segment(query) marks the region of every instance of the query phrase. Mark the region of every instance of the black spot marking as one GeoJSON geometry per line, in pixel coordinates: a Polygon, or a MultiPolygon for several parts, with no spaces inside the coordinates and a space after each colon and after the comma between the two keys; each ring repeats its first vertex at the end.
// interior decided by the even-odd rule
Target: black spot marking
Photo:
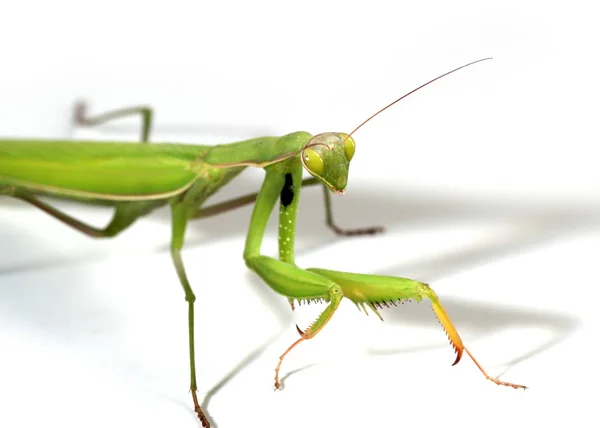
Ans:
{"type": "Polygon", "coordinates": [[[291,174],[287,173],[285,176],[285,182],[281,191],[280,202],[283,207],[287,207],[293,202],[295,191],[294,192],[293,178],[291,174]]]}

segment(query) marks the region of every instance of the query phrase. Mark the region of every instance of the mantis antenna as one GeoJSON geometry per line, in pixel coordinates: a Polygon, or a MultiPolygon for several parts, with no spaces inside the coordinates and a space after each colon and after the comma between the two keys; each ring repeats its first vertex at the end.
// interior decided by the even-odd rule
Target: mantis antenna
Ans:
{"type": "Polygon", "coordinates": [[[461,66],[445,73],[425,83],[405,94],[391,103],[381,109],[368,118],[359,125],[348,135],[344,141],[351,137],[355,132],[372,119],[387,109],[406,97],[439,79],[440,79],[461,69],[465,68],[469,66],[483,61],[493,59],[490,57],[486,58],[483,58],[461,66]]]}

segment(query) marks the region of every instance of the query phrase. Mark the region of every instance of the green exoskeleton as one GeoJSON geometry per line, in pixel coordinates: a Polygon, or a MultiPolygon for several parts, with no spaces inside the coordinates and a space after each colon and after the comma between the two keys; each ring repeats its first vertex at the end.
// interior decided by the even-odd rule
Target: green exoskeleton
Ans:
{"type": "MultiPolygon", "coordinates": [[[[125,142],[46,141],[27,139],[0,139],[0,194],[25,201],[70,226],[92,237],[104,238],[116,236],[144,215],[163,205],[170,204],[172,216],[171,256],[188,306],[190,384],[195,410],[204,427],[210,426],[197,399],[194,336],[194,304],[196,297],[188,280],[181,256],[187,223],[191,220],[214,215],[255,201],[243,255],[246,265],[257,274],[276,292],[288,298],[293,310],[295,301],[325,301],[327,306],[310,327],[303,331],[297,329],[301,337],[281,355],[275,371],[275,387],[280,389],[279,372],[284,356],[300,342],[313,338],[330,321],[344,296],[364,310],[368,308],[380,316],[377,308],[406,299],[429,299],[457,354],[455,365],[466,351],[488,379],[500,385],[525,388],[520,385],[500,381],[487,375],[464,345],[435,293],[427,284],[404,278],[341,272],[318,268],[303,269],[295,264],[294,251],[295,224],[300,190],[304,186],[321,184],[324,190],[327,223],[338,234],[374,234],[382,229],[344,230],[335,225],[332,218],[330,193],[343,194],[347,186],[349,166],[355,153],[354,131],[349,134],[334,132],[322,133],[314,136],[306,132],[295,132],[280,137],[272,136],[214,146],[179,144],[133,144],[125,142]],[[104,229],[94,228],[40,200],[39,195],[115,207],[114,217],[104,229]],[[203,203],[248,166],[265,169],[266,175],[259,193],[206,207],[203,203]],[[269,217],[279,200],[279,259],[261,254],[261,245],[269,217]],[[303,169],[313,177],[302,180],[303,169]]],[[[77,105],[75,118],[79,125],[90,126],[128,115],[140,114],[142,118],[142,142],[148,142],[152,119],[152,111],[146,107],[124,109],[93,117],[88,116],[84,105],[77,105]]],[[[390,104],[367,120],[424,86],[470,64],[466,64],[430,81],[390,104]]]]}

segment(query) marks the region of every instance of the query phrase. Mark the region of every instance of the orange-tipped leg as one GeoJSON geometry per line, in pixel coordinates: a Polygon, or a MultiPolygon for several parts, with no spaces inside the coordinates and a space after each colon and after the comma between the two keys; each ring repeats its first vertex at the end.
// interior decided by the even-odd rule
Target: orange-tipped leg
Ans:
{"type": "Polygon", "coordinates": [[[307,328],[304,332],[296,326],[297,330],[301,337],[296,341],[280,356],[278,365],[275,370],[275,389],[281,389],[281,384],[279,378],[279,371],[285,356],[296,346],[301,342],[312,338],[328,323],[338,306],[343,296],[341,289],[338,285],[334,285],[328,292],[328,296],[329,304],[311,326],[307,328]]]}
{"type": "Polygon", "coordinates": [[[296,327],[302,337],[293,343],[279,358],[279,362],[275,370],[275,383],[274,385],[276,390],[281,389],[281,384],[279,378],[279,371],[281,367],[284,357],[297,345],[301,342],[305,340],[304,334],[296,325],[296,327]]]}
{"type": "Polygon", "coordinates": [[[460,360],[464,351],[466,352],[487,379],[499,385],[508,386],[517,389],[521,388],[526,389],[527,387],[522,385],[501,381],[493,377],[489,376],[467,348],[463,344],[461,339],[457,331],[433,290],[428,289],[427,293],[425,293],[432,303],[432,307],[448,336],[452,345],[457,353],[457,357],[453,365],[457,364],[460,360]]]}
{"type": "Polygon", "coordinates": [[[467,348],[464,348],[464,350],[469,356],[480,370],[487,379],[493,382],[498,385],[506,386],[511,387],[515,389],[527,389],[527,387],[523,385],[508,382],[502,381],[493,377],[489,376],[487,373],[478,362],[467,348]]]}

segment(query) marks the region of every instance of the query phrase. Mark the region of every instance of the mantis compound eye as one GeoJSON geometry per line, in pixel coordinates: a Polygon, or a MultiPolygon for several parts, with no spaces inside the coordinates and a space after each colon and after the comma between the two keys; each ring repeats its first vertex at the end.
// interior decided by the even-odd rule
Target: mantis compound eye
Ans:
{"type": "Polygon", "coordinates": [[[340,136],[344,139],[345,139],[344,147],[346,158],[350,161],[351,161],[355,153],[355,142],[352,137],[348,137],[348,134],[341,133],[340,136]]]}
{"type": "Polygon", "coordinates": [[[322,158],[313,148],[308,148],[304,150],[303,156],[304,164],[308,170],[316,175],[321,176],[324,172],[324,162],[322,158]]]}

